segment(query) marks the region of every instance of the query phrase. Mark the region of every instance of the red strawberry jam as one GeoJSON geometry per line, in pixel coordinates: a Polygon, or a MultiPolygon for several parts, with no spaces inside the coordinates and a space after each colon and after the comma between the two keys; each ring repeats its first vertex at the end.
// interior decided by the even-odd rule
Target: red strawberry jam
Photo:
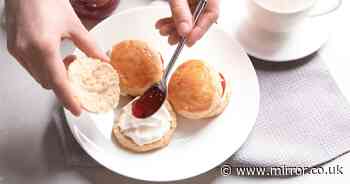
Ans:
{"type": "Polygon", "coordinates": [[[221,79],[220,83],[221,81],[221,85],[223,89],[222,94],[223,97],[226,87],[226,81],[223,75],[221,74],[223,73],[219,73],[221,79]]]}
{"type": "Polygon", "coordinates": [[[158,86],[159,85],[154,85],[148,89],[145,93],[132,103],[132,112],[135,117],[143,119],[148,117],[152,115],[159,110],[164,101],[166,96],[165,92],[161,90],[158,86]]]}
{"type": "Polygon", "coordinates": [[[159,53],[161,60],[161,61],[164,66],[164,60],[161,54],[160,55],[160,51],[159,53]]]}

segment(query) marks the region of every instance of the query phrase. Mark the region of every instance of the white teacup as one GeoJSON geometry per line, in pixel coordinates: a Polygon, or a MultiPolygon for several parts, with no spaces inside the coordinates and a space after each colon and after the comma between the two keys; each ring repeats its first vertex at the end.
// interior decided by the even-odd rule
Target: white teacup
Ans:
{"type": "Polygon", "coordinates": [[[338,2],[332,6],[321,12],[315,13],[312,10],[323,2],[332,0],[248,0],[248,17],[251,22],[257,25],[263,29],[270,32],[290,32],[294,28],[306,18],[312,17],[316,17],[330,13],[334,11],[340,7],[342,0],[333,0],[338,2]]]}

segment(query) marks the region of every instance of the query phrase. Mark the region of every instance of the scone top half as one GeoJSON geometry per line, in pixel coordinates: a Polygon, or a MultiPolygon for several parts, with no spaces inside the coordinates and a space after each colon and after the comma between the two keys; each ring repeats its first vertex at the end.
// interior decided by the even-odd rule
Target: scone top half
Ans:
{"type": "Polygon", "coordinates": [[[117,72],[113,68],[110,64],[101,61],[96,59],[90,58],[81,57],[76,59],[69,65],[68,70],[68,76],[69,80],[77,98],[83,107],[90,112],[98,113],[103,112],[107,112],[112,110],[118,106],[120,93],[119,82],[119,77],[117,72]]]}
{"type": "Polygon", "coordinates": [[[118,71],[120,79],[120,86],[122,95],[138,96],[141,95],[153,84],[160,81],[163,73],[163,69],[162,58],[159,52],[157,51],[151,46],[145,42],[138,40],[127,40],[119,43],[113,46],[111,53],[111,63],[116,70],[118,71]]]}
{"type": "Polygon", "coordinates": [[[225,81],[225,77],[215,70],[205,62],[198,60],[190,60],[179,66],[170,79],[168,91],[169,95],[169,99],[176,112],[185,117],[192,119],[208,118],[221,113],[227,105],[229,96],[229,92],[226,85],[227,81],[223,82],[223,77],[225,81]]]}

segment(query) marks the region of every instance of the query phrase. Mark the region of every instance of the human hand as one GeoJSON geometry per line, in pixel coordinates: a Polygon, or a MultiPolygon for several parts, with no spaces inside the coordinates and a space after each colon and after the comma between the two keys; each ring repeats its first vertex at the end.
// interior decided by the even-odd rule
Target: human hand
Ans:
{"type": "Polygon", "coordinates": [[[170,0],[170,5],[172,13],[172,17],[169,17],[161,19],[156,23],[156,27],[159,31],[162,36],[168,36],[168,42],[172,45],[177,44],[181,37],[187,36],[187,46],[193,46],[197,41],[201,39],[208,30],[212,24],[216,22],[218,18],[219,14],[219,0],[208,0],[208,5],[206,9],[196,25],[193,25],[193,17],[191,12],[194,8],[196,4],[193,0],[170,0]]]}
{"type": "Polygon", "coordinates": [[[81,107],[79,103],[75,98],[73,91],[68,80],[66,69],[59,50],[61,40],[65,38],[71,39],[77,47],[84,52],[90,57],[98,58],[104,60],[108,60],[107,56],[97,48],[96,44],[78,18],[70,4],[69,0],[61,0],[57,1],[49,0],[5,0],[6,16],[7,42],[8,50],[16,59],[44,89],[52,89],[58,98],[68,110],[77,116],[81,114],[81,107]]]}

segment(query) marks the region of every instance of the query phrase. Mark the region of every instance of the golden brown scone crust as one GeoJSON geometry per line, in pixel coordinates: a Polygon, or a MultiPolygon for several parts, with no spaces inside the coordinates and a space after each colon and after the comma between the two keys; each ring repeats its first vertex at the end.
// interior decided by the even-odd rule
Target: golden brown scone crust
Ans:
{"type": "Polygon", "coordinates": [[[122,42],[121,42],[113,47],[111,53],[111,63],[114,68],[118,71],[120,79],[120,83],[121,93],[124,95],[138,96],[143,94],[151,85],[159,81],[160,81],[163,72],[162,59],[160,54],[145,42],[137,40],[127,40],[122,42]]]}
{"type": "Polygon", "coordinates": [[[181,111],[199,112],[207,110],[211,105],[214,98],[215,89],[212,83],[212,78],[208,69],[202,62],[195,60],[191,60],[186,62],[179,66],[174,73],[170,79],[168,89],[169,99],[174,108],[176,112],[181,111]]]}
{"type": "MultiPolygon", "coordinates": [[[[208,65],[204,62],[199,60],[191,60],[184,63],[178,67],[170,79],[168,88],[169,100],[173,107],[176,112],[183,116],[187,118],[194,119],[199,119],[211,117],[221,113],[225,108],[228,103],[230,95],[230,90],[225,90],[224,95],[222,95],[223,90],[220,82],[220,78],[219,73],[215,71],[208,65]]],[[[228,79],[225,79],[227,84],[229,84],[228,79]]]]}
{"type": "Polygon", "coordinates": [[[130,151],[138,153],[147,152],[158,149],[162,148],[168,145],[170,141],[177,126],[176,114],[175,113],[172,109],[171,105],[166,100],[165,105],[166,107],[170,113],[171,117],[172,117],[170,129],[161,139],[153,143],[140,146],[135,143],[129,138],[122,133],[118,125],[119,123],[119,119],[117,119],[115,124],[113,128],[113,134],[116,139],[118,143],[121,147],[130,151]]]}

